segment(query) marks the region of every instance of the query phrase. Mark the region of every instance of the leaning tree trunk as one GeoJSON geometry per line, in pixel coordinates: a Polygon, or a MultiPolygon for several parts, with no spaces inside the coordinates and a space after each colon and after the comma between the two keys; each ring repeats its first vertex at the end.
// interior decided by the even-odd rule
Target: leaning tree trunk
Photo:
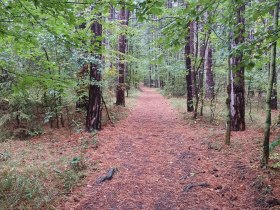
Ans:
{"type": "MultiPolygon", "coordinates": [[[[270,70],[269,81],[267,89],[266,102],[266,114],[265,129],[264,134],[263,151],[263,155],[261,163],[262,166],[265,167],[268,165],[269,155],[269,142],[270,136],[271,116],[271,98],[273,87],[274,78],[276,73],[276,57],[277,41],[276,41],[272,44],[271,49],[271,55],[270,70]]],[[[275,6],[274,12],[273,25],[273,29],[277,31],[278,26],[279,10],[279,4],[278,2],[275,6]]]]}
{"type": "MultiPolygon", "coordinates": [[[[245,101],[244,97],[245,93],[244,72],[244,66],[242,65],[243,55],[242,51],[237,51],[235,55],[232,58],[232,78],[231,83],[232,81],[231,98],[231,114],[232,118],[231,123],[231,127],[233,131],[245,131],[245,101]]],[[[244,17],[245,5],[243,4],[237,8],[236,12],[236,16],[238,28],[234,30],[233,47],[234,48],[243,43],[244,43],[245,23],[244,17]]]]}
{"type": "Polygon", "coordinates": [[[89,96],[89,100],[87,110],[86,125],[86,129],[87,131],[100,130],[101,128],[101,115],[102,117],[101,108],[101,99],[102,95],[101,91],[101,87],[99,83],[101,80],[101,56],[102,56],[100,51],[101,49],[102,41],[100,41],[100,37],[102,36],[102,25],[96,20],[91,26],[91,30],[94,35],[92,42],[94,46],[94,52],[93,56],[97,59],[94,63],[90,62],[90,77],[89,96]]]}
{"type": "MultiPolygon", "coordinates": [[[[125,57],[124,57],[126,50],[126,38],[125,34],[121,34],[119,37],[118,45],[119,57],[119,63],[118,67],[119,71],[118,83],[116,91],[116,105],[120,105],[125,106],[125,57]]],[[[120,19],[122,25],[126,25],[126,17],[125,6],[123,6],[120,11],[119,17],[119,21],[120,19]]]]}
{"type": "Polygon", "coordinates": [[[191,35],[190,24],[187,25],[188,29],[188,34],[186,38],[185,53],[185,58],[186,74],[187,92],[187,110],[188,112],[192,112],[194,111],[193,102],[192,79],[192,73],[191,56],[191,35]]]}

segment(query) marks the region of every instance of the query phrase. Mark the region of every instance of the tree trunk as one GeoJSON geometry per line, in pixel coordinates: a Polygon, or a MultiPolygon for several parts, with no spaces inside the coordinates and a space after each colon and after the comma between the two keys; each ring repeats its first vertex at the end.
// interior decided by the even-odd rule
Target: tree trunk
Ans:
{"type": "MultiPolygon", "coordinates": [[[[266,167],[268,165],[269,157],[269,142],[270,136],[271,116],[271,101],[272,101],[271,97],[273,88],[273,84],[276,71],[276,57],[277,41],[276,41],[272,44],[271,49],[271,55],[270,70],[269,81],[267,89],[266,102],[266,112],[265,129],[264,133],[263,150],[263,155],[261,163],[262,167],[266,167]]],[[[275,6],[274,12],[273,25],[273,29],[277,31],[278,26],[279,10],[279,4],[278,2],[275,6]]]]}
{"type": "MultiPolygon", "coordinates": [[[[205,64],[205,60],[206,46],[204,45],[209,44],[205,42],[207,41],[205,40],[201,40],[200,47],[200,59],[199,59],[201,63],[200,68],[199,70],[198,68],[199,74],[199,88],[198,88],[201,94],[203,92],[204,80],[204,74],[205,64]]],[[[206,39],[206,37],[204,38],[206,39]]],[[[203,31],[202,32],[203,34],[203,31]]]]}
{"type": "MultiPolygon", "coordinates": [[[[227,96],[226,103],[227,111],[226,128],[225,144],[228,145],[230,145],[231,127],[231,101],[232,77],[232,72],[231,67],[232,67],[230,54],[231,48],[231,32],[229,32],[228,43],[228,59],[227,84],[227,96]]],[[[214,98],[214,93],[213,96],[214,98]]]]}
{"type": "MultiPolygon", "coordinates": [[[[273,110],[277,110],[277,71],[275,71],[273,81],[273,83],[271,95],[271,109],[273,110]]],[[[273,22],[275,17],[275,16],[274,12],[276,11],[272,11],[270,12],[273,18],[273,22]]],[[[270,26],[269,29],[276,30],[277,28],[276,29],[274,24],[271,28],[270,26]]],[[[268,66],[271,68],[271,65],[268,66]]]]}
{"type": "MultiPolygon", "coordinates": [[[[201,41],[200,46],[200,61],[201,63],[198,70],[199,72],[199,91],[201,104],[200,111],[200,116],[203,116],[204,100],[205,91],[204,90],[204,83],[205,67],[205,63],[206,51],[208,44],[208,37],[205,35],[204,39],[201,41]]],[[[201,31],[203,34],[203,25],[201,25],[201,31]]]]}
{"type": "Polygon", "coordinates": [[[192,73],[191,56],[191,34],[190,25],[192,24],[189,24],[187,25],[188,29],[188,34],[186,38],[185,53],[185,60],[186,74],[187,92],[187,111],[189,112],[193,112],[194,110],[193,103],[192,80],[192,73]]]}
{"type": "Polygon", "coordinates": [[[206,50],[206,60],[205,64],[206,72],[206,98],[211,99],[215,98],[214,97],[214,86],[215,88],[214,76],[212,66],[212,48],[210,43],[209,43],[206,50]]]}
{"type": "Polygon", "coordinates": [[[92,43],[95,47],[94,48],[94,55],[96,59],[95,63],[90,63],[90,83],[91,81],[89,88],[89,100],[87,109],[86,126],[86,130],[90,132],[94,130],[100,130],[101,128],[101,119],[102,115],[101,110],[101,88],[99,83],[101,80],[101,66],[102,58],[101,51],[100,53],[102,43],[103,42],[98,39],[102,36],[102,25],[96,20],[91,26],[91,30],[94,35],[94,37],[92,41],[92,43]]]}
{"type": "MultiPolygon", "coordinates": [[[[231,112],[232,118],[231,123],[231,127],[233,131],[245,131],[245,101],[244,96],[245,92],[244,75],[244,67],[242,64],[243,54],[241,51],[237,51],[235,55],[232,58],[232,78],[231,83],[232,81],[231,98],[231,112]]],[[[233,47],[234,48],[244,42],[244,37],[243,35],[245,31],[245,22],[244,18],[245,4],[237,7],[236,14],[238,28],[234,30],[233,47]]]]}
{"type": "MultiPolygon", "coordinates": [[[[116,105],[120,105],[125,106],[125,60],[124,56],[126,52],[126,38],[125,34],[121,34],[119,37],[118,47],[119,55],[119,63],[118,67],[119,69],[119,73],[118,84],[116,92],[117,92],[116,97],[116,105]]],[[[119,20],[120,20],[122,25],[126,25],[126,14],[125,7],[124,5],[121,9],[119,16],[119,20]]]]}
{"type": "MultiPolygon", "coordinates": [[[[129,63],[125,62],[125,84],[127,95],[128,93],[129,88],[127,88],[129,83],[128,80],[129,77],[128,64],[129,63]]],[[[129,23],[130,12],[129,10],[125,10],[125,25],[129,26],[128,25],[129,23]]],[[[126,36],[125,37],[125,48],[126,46],[125,50],[126,49],[125,51],[128,55],[129,51],[130,45],[126,36]]]]}
{"type": "Polygon", "coordinates": [[[273,110],[277,110],[277,72],[275,71],[273,82],[273,84],[271,96],[271,109],[273,110]]]}
{"type": "MultiPolygon", "coordinates": [[[[196,54],[196,41],[195,37],[196,33],[196,24],[193,20],[190,24],[190,59],[194,61],[197,57],[196,54]]],[[[196,88],[195,84],[196,78],[195,66],[196,65],[192,64],[191,74],[192,86],[192,93],[194,97],[196,94],[196,88]]],[[[194,63],[196,62],[192,62],[194,63]]]]}

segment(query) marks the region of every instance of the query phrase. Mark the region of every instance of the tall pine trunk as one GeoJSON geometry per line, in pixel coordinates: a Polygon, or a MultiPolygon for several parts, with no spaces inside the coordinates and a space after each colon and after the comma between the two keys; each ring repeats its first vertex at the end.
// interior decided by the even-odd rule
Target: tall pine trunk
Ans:
{"type": "MultiPolygon", "coordinates": [[[[119,57],[118,71],[119,71],[118,83],[116,93],[116,105],[120,105],[125,106],[125,62],[126,44],[126,38],[125,34],[121,34],[119,37],[118,45],[119,57]]],[[[120,11],[119,17],[119,21],[120,19],[122,25],[126,25],[126,15],[125,6],[123,6],[120,11]]]]}
{"type": "MultiPolygon", "coordinates": [[[[273,110],[277,110],[277,71],[275,71],[273,81],[273,83],[271,95],[271,109],[273,110]]],[[[273,17],[273,21],[275,21],[275,11],[271,11],[271,16],[273,17]]],[[[269,31],[270,29],[274,30],[276,29],[274,24],[272,27],[269,27],[269,31]]],[[[270,63],[269,68],[271,68],[271,64],[270,63]]],[[[273,56],[272,54],[271,56],[273,56]]]]}
{"type": "MultiPolygon", "coordinates": [[[[269,142],[270,136],[271,116],[271,99],[273,87],[274,78],[276,73],[276,56],[277,42],[276,40],[273,44],[272,42],[271,51],[271,55],[270,70],[269,81],[267,89],[266,102],[266,112],[265,129],[264,133],[263,150],[263,155],[261,163],[262,166],[265,167],[268,165],[269,157],[269,142]]],[[[273,25],[273,29],[277,31],[278,26],[279,10],[279,4],[278,2],[275,6],[274,12],[273,25]]]]}
{"type": "Polygon", "coordinates": [[[91,30],[93,34],[94,37],[92,41],[92,45],[94,45],[94,53],[93,55],[96,59],[95,63],[90,62],[90,77],[89,96],[89,100],[87,110],[86,125],[86,129],[87,131],[100,130],[101,128],[101,119],[102,115],[101,110],[101,99],[102,95],[101,91],[101,87],[99,83],[101,80],[101,68],[102,56],[100,51],[101,49],[102,41],[100,41],[100,37],[102,36],[102,25],[96,20],[91,26],[91,30]]]}
{"type": "Polygon", "coordinates": [[[192,62],[191,76],[192,82],[192,93],[194,98],[196,95],[196,80],[195,63],[197,57],[196,39],[197,32],[196,34],[196,22],[192,21],[190,24],[190,55],[192,62]]]}
{"type": "Polygon", "coordinates": [[[214,86],[215,88],[214,76],[212,66],[212,57],[213,49],[212,51],[211,43],[209,43],[206,50],[206,59],[205,63],[206,75],[206,98],[211,99],[215,98],[214,97],[214,86]]]}
{"type": "Polygon", "coordinates": [[[185,60],[186,74],[187,92],[187,110],[188,112],[192,112],[194,111],[193,102],[193,96],[192,85],[193,87],[192,80],[192,73],[191,56],[191,33],[190,24],[191,26],[190,22],[187,26],[188,33],[186,39],[185,52],[185,60]]]}
{"type": "Polygon", "coordinates": [[[232,42],[231,34],[232,36],[231,31],[229,31],[228,40],[228,62],[227,79],[227,94],[226,105],[227,109],[226,124],[226,128],[225,143],[226,145],[230,145],[231,127],[231,101],[232,83],[232,73],[231,66],[232,68],[231,60],[232,62],[230,54],[231,50],[231,40],[232,42]]]}
{"type": "MultiPolygon", "coordinates": [[[[232,58],[232,78],[231,83],[232,81],[231,98],[231,114],[232,118],[231,123],[231,129],[234,131],[245,131],[245,100],[244,96],[245,94],[244,71],[244,66],[242,65],[243,57],[243,53],[238,50],[232,58]]],[[[234,30],[234,35],[232,43],[232,48],[236,48],[240,44],[244,43],[245,23],[244,17],[245,5],[237,6],[236,13],[236,17],[237,25],[234,30]]]]}

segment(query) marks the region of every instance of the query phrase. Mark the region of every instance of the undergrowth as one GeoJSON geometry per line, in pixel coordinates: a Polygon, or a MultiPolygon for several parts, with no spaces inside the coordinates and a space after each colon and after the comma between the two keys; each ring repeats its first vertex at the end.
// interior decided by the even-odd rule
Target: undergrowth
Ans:
{"type": "Polygon", "coordinates": [[[57,198],[62,195],[69,194],[74,186],[85,176],[82,172],[76,171],[72,169],[68,169],[63,171],[50,171],[48,168],[32,166],[27,168],[15,168],[10,166],[6,166],[1,168],[0,175],[0,210],[15,209],[54,209],[54,205],[58,200],[57,198]]]}
{"type": "Polygon", "coordinates": [[[85,178],[87,173],[87,166],[91,171],[93,162],[86,162],[83,156],[84,149],[82,143],[82,138],[70,147],[60,148],[67,142],[63,141],[60,143],[45,135],[45,139],[38,141],[26,140],[28,141],[16,141],[12,140],[1,143],[0,158],[0,210],[15,209],[55,209],[55,205],[59,202],[61,198],[71,193],[73,188],[85,178]]]}
{"type": "MultiPolygon", "coordinates": [[[[214,108],[210,106],[211,102],[212,101],[206,100],[204,102],[203,116],[199,116],[195,121],[193,118],[193,113],[188,113],[186,105],[186,97],[170,97],[169,100],[171,104],[178,112],[182,114],[183,118],[190,123],[195,123],[196,125],[198,120],[201,127],[215,126],[209,129],[210,133],[209,138],[211,139],[215,139],[215,142],[223,142],[224,140],[225,129],[226,115],[226,110],[225,97],[220,96],[215,102],[214,108]],[[218,125],[221,128],[216,129],[218,125]]],[[[245,116],[246,124],[247,128],[252,128],[261,132],[264,127],[265,117],[265,111],[261,105],[262,105],[257,98],[252,98],[249,105],[247,103],[245,116]]],[[[274,112],[272,115],[272,125],[271,146],[270,144],[271,150],[275,147],[275,151],[272,151],[270,159],[272,160],[271,168],[280,168],[280,149],[278,141],[272,141],[276,138],[279,139],[279,137],[275,137],[279,129],[277,125],[278,120],[278,113],[274,112]]],[[[251,140],[260,146],[262,142],[262,139],[260,140],[256,137],[251,140]]],[[[231,145],[237,149],[243,148],[235,142],[231,145]]]]}
{"type": "MultiPolygon", "coordinates": [[[[54,130],[50,129],[41,136],[36,137],[35,141],[31,138],[19,141],[9,134],[9,130],[4,130],[0,131],[0,210],[29,209],[56,209],[62,199],[69,195],[76,186],[85,184],[83,180],[89,172],[98,170],[97,164],[98,160],[87,159],[87,151],[93,151],[99,148],[99,141],[95,133],[89,134],[83,134],[83,122],[78,122],[84,118],[79,119],[77,118],[76,132],[70,132],[66,129],[54,130]],[[69,145],[70,138],[72,143],[69,145]]],[[[132,89],[129,94],[129,98],[126,98],[126,107],[117,107],[112,104],[107,104],[112,120],[115,122],[127,116],[128,112],[127,108],[134,107],[139,93],[138,90],[132,89]]],[[[104,124],[106,124],[106,117],[104,114],[104,124]]]]}
{"type": "MultiPolygon", "coordinates": [[[[225,102],[226,100],[226,96],[220,96],[217,101],[213,102],[211,106],[211,101],[207,99],[205,100],[204,101],[203,116],[200,116],[200,106],[198,110],[199,111],[198,118],[198,119],[202,120],[207,123],[209,123],[215,125],[221,125],[225,124],[227,111],[225,102]]],[[[251,127],[258,128],[263,128],[265,120],[265,110],[261,108],[257,99],[251,99],[251,108],[247,104],[245,115],[246,119],[246,124],[251,127]]],[[[183,114],[186,119],[192,119],[193,115],[193,113],[189,113],[185,110],[187,110],[186,103],[186,98],[184,97],[170,97],[169,99],[170,101],[172,106],[178,111],[183,114]]],[[[275,114],[276,115],[272,115],[272,121],[274,125],[277,120],[277,115],[275,114]]]]}
{"type": "MultiPolygon", "coordinates": [[[[128,109],[134,107],[136,104],[137,99],[139,95],[139,90],[134,88],[132,88],[129,90],[129,94],[128,97],[125,98],[126,102],[125,100],[126,105],[125,107],[121,106],[117,106],[113,105],[109,107],[110,116],[112,121],[115,122],[116,122],[124,118],[129,114],[128,109]]],[[[105,121],[108,120],[106,114],[102,114],[104,115],[104,119],[105,121]]]]}

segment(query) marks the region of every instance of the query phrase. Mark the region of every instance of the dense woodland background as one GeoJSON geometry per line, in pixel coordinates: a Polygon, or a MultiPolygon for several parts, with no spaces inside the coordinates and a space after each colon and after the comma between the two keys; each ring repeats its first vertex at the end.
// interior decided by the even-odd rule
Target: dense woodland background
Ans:
{"type": "MultiPolygon", "coordinates": [[[[260,151],[261,160],[260,165],[265,168],[269,165],[269,155],[280,143],[277,137],[270,138],[271,132],[276,132],[280,116],[277,111],[279,89],[277,85],[280,59],[279,52],[279,0],[180,0],[176,1],[166,0],[82,0],[68,1],[46,0],[1,0],[0,8],[0,143],[13,139],[27,139],[44,134],[48,131],[62,128],[71,134],[85,130],[94,133],[107,123],[114,123],[118,118],[120,110],[115,106],[125,106],[127,97],[136,96],[142,84],[152,88],[156,88],[181,110],[186,119],[198,123],[202,121],[216,125],[224,125],[224,144],[230,144],[230,131],[245,131],[248,126],[264,129],[263,147],[260,151]]],[[[18,201],[8,201],[4,194],[12,188],[11,183],[17,181],[14,173],[0,166],[0,200],[20,205],[18,201]],[[13,177],[8,181],[3,181],[6,176],[13,177]]],[[[72,178],[78,180],[80,175],[74,174],[62,174],[71,189],[72,178]]],[[[71,163],[75,170],[83,167],[81,158],[72,158],[71,163]]],[[[0,163],[10,158],[9,152],[0,148],[0,163]]],[[[279,167],[279,162],[273,162],[273,167],[279,167]]]]}

